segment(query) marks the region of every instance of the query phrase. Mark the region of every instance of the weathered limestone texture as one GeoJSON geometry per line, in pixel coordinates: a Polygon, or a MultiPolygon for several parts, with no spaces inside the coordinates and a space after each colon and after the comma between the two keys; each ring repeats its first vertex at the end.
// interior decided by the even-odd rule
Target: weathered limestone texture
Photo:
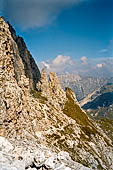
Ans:
{"type": "Polygon", "coordinates": [[[41,77],[37,66],[33,66],[34,60],[32,59],[30,54],[27,50],[25,44],[22,39],[17,37],[15,32],[11,26],[6,23],[2,17],[0,17],[0,137],[0,170],[20,170],[31,169],[35,170],[41,168],[52,170],[78,170],[76,169],[85,170],[91,169],[100,170],[109,170],[113,169],[113,149],[112,142],[98,126],[94,121],[90,119],[80,107],[72,90],[68,88],[64,91],[61,87],[57,77],[55,73],[50,73],[48,78],[44,70],[42,70],[41,77]],[[37,90],[34,89],[36,85],[37,90]]]}

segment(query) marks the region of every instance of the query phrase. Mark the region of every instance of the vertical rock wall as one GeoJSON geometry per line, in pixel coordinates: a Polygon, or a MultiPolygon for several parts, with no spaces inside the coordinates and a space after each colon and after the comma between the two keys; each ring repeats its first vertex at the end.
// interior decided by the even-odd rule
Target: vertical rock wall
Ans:
{"type": "MultiPolygon", "coordinates": [[[[12,37],[16,44],[18,48],[18,50],[15,54],[17,55],[17,52],[19,56],[22,60],[22,64],[23,62],[25,75],[28,79],[29,77],[30,83],[30,88],[32,89],[36,89],[36,85],[40,78],[40,72],[36,63],[35,62],[35,61],[32,56],[28,50],[24,41],[22,37],[18,36],[16,36],[16,33],[12,26],[11,26],[9,22],[8,23],[10,32],[11,32],[12,37]]],[[[16,69],[20,67],[20,62],[19,64],[18,60],[15,60],[14,66],[15,68],[16,78],[18,82],[20,78],[20,74],[21,72],[16,69]]]]}

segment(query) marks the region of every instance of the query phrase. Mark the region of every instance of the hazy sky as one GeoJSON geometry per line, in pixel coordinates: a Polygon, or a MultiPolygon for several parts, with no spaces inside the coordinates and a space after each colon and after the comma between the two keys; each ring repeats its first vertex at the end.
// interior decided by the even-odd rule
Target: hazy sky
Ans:
{"type": "Polygon", "coordinates": [[[6,20],[9,20],[12,25],[16,28],[18,34],[22,36],[25,40],[29,49],[37,62],[40,66],[45,67],[49,70],[60,72],[73,72],[88,75],[92,74],[102,76],[113,76],[113,12],[113,0],[0,0],[0,14],[4,16],[6,20]]]}

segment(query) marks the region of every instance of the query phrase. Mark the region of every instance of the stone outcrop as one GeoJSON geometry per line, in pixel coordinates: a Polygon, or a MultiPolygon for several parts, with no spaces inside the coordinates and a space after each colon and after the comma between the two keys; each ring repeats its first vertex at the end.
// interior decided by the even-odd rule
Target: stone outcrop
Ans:
{"type": "Polygon", "coordinates": [[[16,144],[18,145],[14,148],[12,144],[7,140],[3,137],[0,137],[0,170],[26,170],[24,169],[31,170],[38,170],[36,169],[43,170],[78,170],[76,169],[83,170],[92,170],[76,162],[72,161],[68,153],[66,152],[60,152],[57,154],[54,152],[53,152],[48,148],[44,146],[40,145],[37,144],[37,146],[33,143],[29,144],[25,141],[23,141],[24,146],[24,150],[20,145],[19,147],[19,143],[16,144]]]}
{"type": "MultiPolygon", "coordinates": [[[[8,21],[9,28],[11,35],[17,46],[16,50],[15,51],[15,55],[20,57],[24,66],[24,69],[25,75],[28,79],[29,77],[30,83],[30,88],[32,89],[36,89],[36,85],[40,78],[40,72],[35,62],[35,61],[32,56],[28,50],[24,41],[22,37],[18,36],[16,36],[16,33],[12,26],[11,26],[9,22],[8,21]],[[18,51],[17,49],[18,47],[18,51]]],[[[23,69],[22,71],[18,69],[21,67],[21,63],[18,61],[16,57],[15,56],[15,61],[14,65],[16,76],[17,81],[19,81],[20,78],[20,74],[21,76],[23,69]]]]}
{"type": "Polygon", "coordinates": [[[57,77],[56,73],[50,72],[48,77],[44,69],[42,69],[40,81],[37,84],[37,89],[40,93],[41,91],[41,94],[47,98],[51,104],[56,106],[57,108],[61,109],[61,105],[62,107],[63,105],[66,101],[66,95],[64,91],[61,87],[60,83],[57,77]]]}
{"type": "Polygon", "coordinates": [[[15,35],[10,32],[9,25],[5,22],[3,18],[0,18],[0,136],[2,136],[1,141],[5,137],[9,142],[4,141],[10,146],[7,154],[6,155],[7,149],[6,145],[1,147],[6,147],[5,150],[0,151],[0,168],[4,167],[0,170],[7,169],[15,170],[21,168],[21,170],[39,169],[39,166],[44,166],[45,169],[64,170],[89,169],[87,168],[98,170],[110,170],[113,166],[113,149],[112,142],[98,126],[95,122],[92,121],[80,107],[73,93],[68,87],[65,93],[65,91],[61,89],[60,85],[55,73],[50,73],[49,79],[43,69],[40,80],[37,84],[37,90],[30,90],[31,86],[30,77],[26,75],[24,63],[22,58],[20,55],[17,43],[14,39],[15,35]],[[46,150],[41,148],[46,145],[46,150]],[[47,158],[43,157],[47,152],[47,158]],[[20,65],[15,62],[19,61],[20,65]]]}
{"type": "Polygon", "coordinates": [[[45,71],[45,69],[42,69],[40,81],[37,83],[37,87],[38,91],[42,93],[43,95],[47,97],[48,96],[50,95],[50,92],[48,79],[47,75],[45,71]]]}

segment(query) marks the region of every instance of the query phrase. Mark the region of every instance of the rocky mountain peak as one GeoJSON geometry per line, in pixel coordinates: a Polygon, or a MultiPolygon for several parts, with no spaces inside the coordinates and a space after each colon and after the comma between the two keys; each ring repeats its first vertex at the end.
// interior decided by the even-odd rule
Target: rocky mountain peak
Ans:
{"type": "Polygon", "coordinates": [[[40,72],[35,62],[35,61],[32,56],[28,50],[26,45],[22,37],[18,36],[16,36],[16,32],[9,22],[5,22],[3,17],[1,17],[0,20],[0,25],[1,35],[1,40],[6,40],[6,43],[7,45],[9,40],[12,51],[12,54],[14,58],[13,65],[14,65],[15,77],[18,83],[19,79],[20,81],[21,75],[21,74],[27,76],[25,77],[29,78],[30,83],[30,87],[31,89],[35,89],[36,87],[36,85],[40,78],[40,72]]]}
{"type": "Polygon", "coordinates": [[[16,33],[16,32],[12,26],[8,21],[7,23],[9,27],[9,30],[11,34],[11,35],[15,41],[16,41],[17,38],[16,33]]]}
{"type": "Polygon", "coordinates": [[[65,103],[66,99],[66,94],[63,89],[62,89],[59,81],[57,77],[56,73],[52,72],[51,71],[47,77],[47,72],[46,74],[45,69],[42,69],[41,76],[41,77],[38,83],[37,84],[37,89],[40,93],[41,92],[42,95],[48,98],[48,99],[53,105],[57,105],[58,108],[61,108],[61,104],[62,105],[65,103]]]}
{"type": "Polygon", "coordinates": [[[63,91],[61,87],[60,83],[57,77],[56,73],[52,72],[51,71],[47,77],[47,73],[46,73],[45,69],[42,69],[41,73],[41,77],[38,83],[37,82],[37,87],[38,91],[45,92],[46,94],[44,95],[47,95],[46,90],[49,94],[50,93],[56,94],[61,92],[62,91],[63,91]]]}
{"type": "Polygon", "coordinates": [[[66,87],[66,95],[70,95],[73,100],[79,104],[75,95],[75,94],[70,88],[66,87]]]}
{"type": "Polygon", "coordinates": [[[19,37],[13,37],[11,33],[11,27],[5,22],[3,18],[0,18],[0,137],[0,159],[0,166],[1,170],[5,169],[8,170],[26,170],[24,169],[33,170],[44,168],[53,170],[57,169],[62,170],[72,170],[81,169],[87,170],[91,169],[100,170],[110,170],[113,166],[113,159],[112,142],[93,120],[88,117],[86,113],[82,110],[77,102],[74,94],[71,89],[67,88],[66,92],[62,89],[55,73],[50,73],[48,78],[45,71],[43,68],[41,75],[37,66],[29,51],[27,49],[23,39],[19,37]],[[10,149],[8,150],[7,144],[10,149]]]}
{"type": "Polygon", "coordinates": [[[41,73],[41,77],[38,83],[37,82],[37,87],[38,91],[42,92],[44,96],[47,96],[49,93],[49,84],[47,75],[45,69],[42,69],[41,73]]]}
{"type": "Polygon", "coordinates": [[[50,72],[49,77],[49,85],[53,92],[53,93],[58,94],[59,94],[64,91],[62,89],[60,83],[57,77],[56,73],[50,72]]]}
{"type": "Polygon", "coordinates": [[[0,30],[4,32],[7,32],[7,30],[9,34],[9,29],[8,31],[9,27],[8,24],[5,22],[3,17],[0,17],[0,30]]]}

